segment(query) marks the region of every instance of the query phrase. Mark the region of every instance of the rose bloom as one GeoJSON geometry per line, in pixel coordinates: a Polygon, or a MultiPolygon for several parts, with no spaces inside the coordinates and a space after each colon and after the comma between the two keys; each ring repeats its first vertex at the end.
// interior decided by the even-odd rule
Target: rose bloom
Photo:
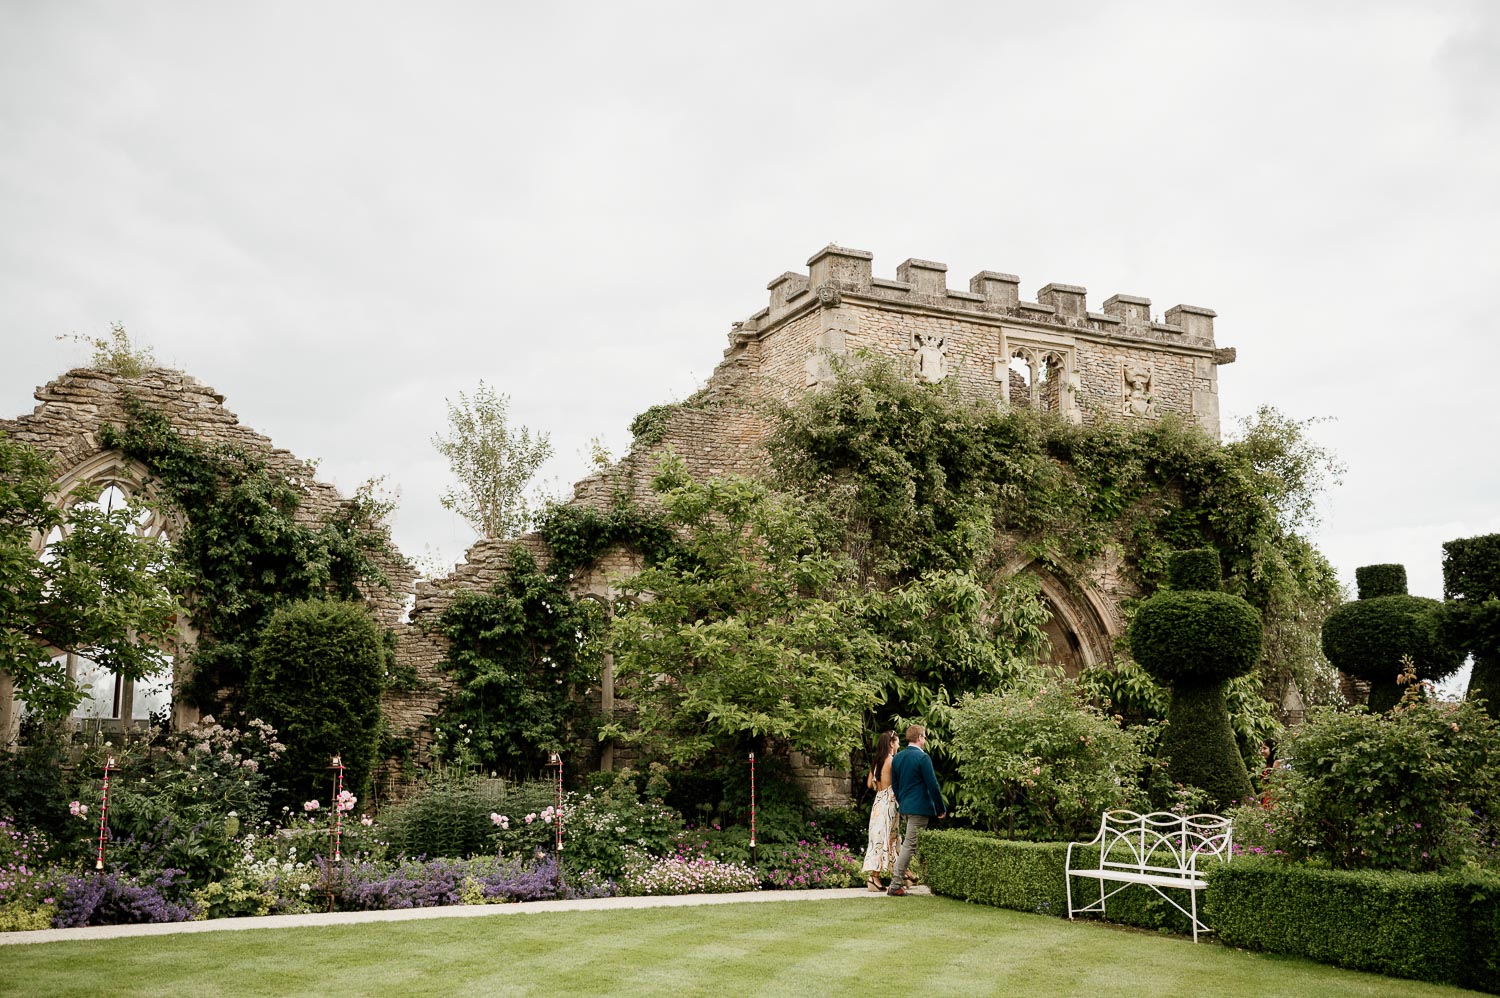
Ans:
{"type": "Polygon", "coordinates": [[[317,811],[320,807],[320,802],[315,799],[304,802],[303,809],[308,812],[317,811]]]}

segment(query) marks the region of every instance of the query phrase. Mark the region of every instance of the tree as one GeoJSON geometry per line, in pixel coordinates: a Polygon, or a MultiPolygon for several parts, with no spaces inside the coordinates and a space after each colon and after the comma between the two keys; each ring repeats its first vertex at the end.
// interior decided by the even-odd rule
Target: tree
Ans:
{"type": "Polygon", "coordinates": [[[41,719],[62,719],[82,700],[83,691],[67,674],[59,653],[70,652],[89,658],[127,679],[142,679],[167,665],[165,648],[176,635],[178,604],[172,593],[173,575],[163,542],[139,537],[134,529],[136,511],[126,507],[106,512],[81,492],[64,511],[52,499],[52,470],[49,461],[32,447],[0,433],[0,575],[6,582],[0,590],[0,670],[11,675],[17,696],[41,719]],[[32,549],[34,539],[67,527],[40,559],[32,549]]]}
{"type": "Polygon", "coordinates": [[[1213,548],[1174,552],[1169,560],[1170,585],[1139,605],[1127,633],[1131,654],[1151,675],[1172,687],[1168,726],[1161,745],[1168,758],[1168,771],[1176,781],[1203,789],[1216,807],[1228,807],[1232,801],[1246,801],[1253,792],[1231,725],[1224,691],[1228,681],[1252,671],[1262,651],[1262,623],[1260,615],[1246,600],[1220,591],[1220,562],[1213,548]]]}
{"type": "Polygon", "coordinates": [[[1500,718],[1500,533],[1451,540],[1443,545],[1445,606],[1440,629],[1446,640],[1462,651],[1473,655],[1472,673],[1468,693],[1469,699],[1487,700],[1487,708],[1492,716],[1500,718]]]}
{"type": "Polygon", "coordinates": [[[689,478],[679,460],[667,460],[655,483],[668,523],[679,531],[681,550],[626,581],[626,591],[641,598],[638,605],[618,615],[613,630],[617,687],[636,709],[633,727],[607,726],[603,735],[636,743],[680,765],[702,762],[720,751],[792,747],[826,763],[843,763],[860,742],[862,714],[877,703],[877,687],[866,675],[878,652],[878,643],[861,624],[846,583],[853,566],[823,552],[801,505],[755,481],[734,477],[699,483],[689,478]]]}
{"type": "Polygon", "coordinates": [[[441,496],[442,506],[463,516],[485,538],[517,537],[529,526],[531,514],[524,491],[540,466],[553,453],[549,437],[543,432],[534,437],[528,427],[511,428],[508,421],[509,397],[497,394],[481,381],[472,399],[459,392],[457,403],[447,402],[451,436],[435,435],[432,443],[447,459],[460,485],[441,496]]]}
{"type": "Polygon", "coordinates": [[[347,770],[346,785],[360,796],[367,794],[378,758],[381,735],[380,697],[387,656],[381,629],[360,604],[332,599],[309,599],[277,609],[265,623],[253,655],[247,690],[249,714],[273,725],[288,748],[278,768],[290,804],[321,797],[330,785],[329,760],[337,753],[347,770]]]}

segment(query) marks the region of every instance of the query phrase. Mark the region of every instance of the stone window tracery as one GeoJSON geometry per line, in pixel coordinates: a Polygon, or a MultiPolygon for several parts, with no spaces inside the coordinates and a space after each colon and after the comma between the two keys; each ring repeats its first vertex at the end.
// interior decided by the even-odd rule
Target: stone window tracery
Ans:
{"type": "MultiPolygon", "coordinates": [[[[88,688],[72,715],[75,720],[102,723],[111,727],[124,727],[168,714],[173,709],[174,656],[169,654],[161,671],[138,680],[126,679],[109,671],[85,655],[65,651],[53,657],[53,661],[63,664],[69,677],[88,688]]],[[[116,455],[105,455],[78,468],[59,483],[58,490],[63,508],[93,507],[106,512],[130,510],[136,536],[170,544],[173,526],[169,517],[151,502],[139,483],[144,479],[116,455]],[[96,498],[76,499],[78,493],[86,489],[85,494],[96,498]]],[[[66,523],[33,542],[39,558],[50,561],[53,546],[69,534],[71,526],[66,523]]],[[[180,635],[186,637],[185,623],[179,627],[180,635]]]]}

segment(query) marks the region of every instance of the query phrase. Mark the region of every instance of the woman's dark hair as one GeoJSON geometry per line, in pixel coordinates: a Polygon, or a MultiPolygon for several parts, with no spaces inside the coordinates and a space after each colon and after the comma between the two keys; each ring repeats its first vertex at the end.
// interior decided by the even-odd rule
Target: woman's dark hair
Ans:
{"type": "Polygon", "coordinates": [[[878,782],[881,770],[886,760],[894,754],[897,743],[896,733],[892,730],[888,730],[880,734],[876,747],[871,769],[871,775],[878,782]]]}

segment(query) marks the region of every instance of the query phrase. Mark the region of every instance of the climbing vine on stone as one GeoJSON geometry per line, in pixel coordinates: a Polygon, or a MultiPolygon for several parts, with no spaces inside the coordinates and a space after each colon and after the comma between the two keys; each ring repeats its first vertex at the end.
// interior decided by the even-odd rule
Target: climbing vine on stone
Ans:
{"type": "Polygon", "coordinates": [[[220,709],[234,704],[224,693],[239,691],[245,680],[260,628],[274,610],[297,600],[327,596],[349,600],[361,598],[361,587],[386,585],[386,579],[372,556],[387,543],[383,520],[390,508],[366,489],[344,504],[330,522],[315,526],[303,522],[296,515],[302,500],[301,483],[272,471],[259,456],[231,446],[206,447],[175,432],[166,416],[127,396],[121,401],[128,418],[122,427],[104,426],[101,442],[148,467],[159,497],[183,516],[184,528],[171,547],[174,564],[185,574],[180,596],[199,635],[190,660],[191,674],[182,691],[192,704],[220,709]]]}

